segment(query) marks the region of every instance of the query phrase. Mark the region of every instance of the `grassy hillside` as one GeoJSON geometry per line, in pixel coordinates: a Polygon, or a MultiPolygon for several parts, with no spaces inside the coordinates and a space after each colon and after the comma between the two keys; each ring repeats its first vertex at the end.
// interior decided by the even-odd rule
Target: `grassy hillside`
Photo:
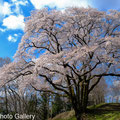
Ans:
{"type": "MultiPolygon", "coordinates": [[[[88,113],[86,115],[86,120],[120,120],[120,104],[114,103],[110,103],[108,104],[102,104],[94,106],[89,107],[88,109],[88,113]]],[[[74,111],[73,110],[71,111],[62,113],[58,115],[52,119],[49,120],[76,120],[74,115],[74,111]]]]}

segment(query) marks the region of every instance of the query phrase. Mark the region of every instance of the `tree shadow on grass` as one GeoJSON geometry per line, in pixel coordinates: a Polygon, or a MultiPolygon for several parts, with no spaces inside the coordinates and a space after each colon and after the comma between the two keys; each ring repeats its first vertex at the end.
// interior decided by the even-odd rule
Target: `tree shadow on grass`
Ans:
{"type": "Polygon", "coordinates": [[[94,108],[94,107],[91,109],[87,109],[87,113],[93,115],[100,115],[109,113],[120,112],[120,104],[114,103],[110,103],[112,104],[104,104],[98,107],[99,108],[94,108]]]}

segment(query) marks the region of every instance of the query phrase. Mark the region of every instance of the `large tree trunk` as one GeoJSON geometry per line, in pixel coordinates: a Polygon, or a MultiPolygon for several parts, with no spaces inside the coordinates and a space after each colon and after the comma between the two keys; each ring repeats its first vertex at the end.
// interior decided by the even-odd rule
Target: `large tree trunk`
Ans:
{"type": "Polygon", "coordinates": [[[82,105],[80,101],[78,102],[74,102],[73,104],[73,108],[75,112],[75,116],[77,120],[86,120],[85,115],[88,101],[88,98],[86,98],[87,96],[89,95],[85,96],[85,98],[82,105]]]}
{"type": "Polygon", "coordinates": [[[75,112],[75,116],[77,120],[86,120],[87,119],[85,115],[85,112],[83,110],[85,109],[81,107],[78,111],[76,108],[75,112]]]}
{"type": "Polygon", "coordinates": [[[85,120],[88,118],[85,118],[86,108],[87,110],[88,98],[88,93],[89,95],[88,89],[89,83],[84,84],[84,82],[81,87],[81,91],[77,92],[79,93],[78,95],[76,93],[75,102],[71,103],[73,104],[73,108],[75,111],[75,115],[77,120],[85,120]],[[79,95],[80,93],[80,95],[81,96],[79,100],[78,96],[79,97],[79,95]]]}
{"type": "Polygon", "coordinates": [[[83,95],[81,97],[80,103],[83,114],[84,112],[85,114],[88,102],[88,93],[89,95],[88,90],[89,83],[87,81],[84,85],[84,82],[82,86],[81,85],[82,88],[80,92],[82,92],[79,94],[83,95]]]}
{"type": "Polygon", "coordinates": [[[82,120],[82,113],[79,112],[81,111],[75,111],[75,115],[77,120],[82,120]]]}

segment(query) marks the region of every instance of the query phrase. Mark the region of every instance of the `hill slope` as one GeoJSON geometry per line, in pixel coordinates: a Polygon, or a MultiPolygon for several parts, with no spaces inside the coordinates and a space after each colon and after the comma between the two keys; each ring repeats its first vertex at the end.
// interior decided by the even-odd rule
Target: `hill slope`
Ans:
{"type": "MultiPolygon", "coordinates": [[[[120,120],[120,104],[114,103],[109,103],[107,104],[102,104],[94,106],[89,107],[88,109],[88,113],[86,115],[86,120],[120,120]]],[[[74,117],[74,112],[73,110],[71,111],[65,112],[58,115],[52,119],[49,120],[76,120],[75,115],[74,117]]]]}

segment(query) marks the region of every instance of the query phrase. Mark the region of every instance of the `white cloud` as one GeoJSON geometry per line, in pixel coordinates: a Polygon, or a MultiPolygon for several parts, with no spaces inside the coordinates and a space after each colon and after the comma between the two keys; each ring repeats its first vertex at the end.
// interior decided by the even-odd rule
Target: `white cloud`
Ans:
{"type": "Polygon", "coordinates": [[[21,5],[24,6],[28,4],[28,1],[26,0],[11,0],[11,3],[7,2],[3,2],[3,0],[2,1],[1,3],[1,0],[0,1],[0,18],[2,16],[3,17],[7,15],[10,15],[14,13],[20,14],[22,10],[21,9],[20,7],[21,5]]]}
{"type": "Polygon", "coordinates": [[[8,29],[15,29],[13,30],[18,29],[19,29],[23,30],[24,28],[24,16],[20,14],[22,14],[22,10],[20,6],[22,6],[20,5],[24,6],[28,4],[28,0],[11,0],[11,2],[3,2],[3,0],[2,1],[2,3],[1,0],[0,1],[0,22],[3,22],[2,26],[5,26],[7,29],[0,29],[1,32],[2,30],[2,32],[8,29]]]}
{"type": "Polygon", "coordinates": [[[16,5],[23,5],[24,6],[28,4],[28,1],[26,0],[12,0],[12,3],[16,5]]]}
{"type": "Polygon", "coordinates": [[[0,14],[6,16],[4,15],[9,15],[13,12],[11,12],[11,7],[10,9],[11,5],[7,2],[3,2],[5,3],[0,3],[0,14]]]}
{"type": "Polygon", "coordinates": [[[8,28],[6,29],[11,29],[16,30],[14,29],[19,29],[23,30],[24,28],[24,16],[23,15],[13,16],[15,15],[10,15],[10,16],[6,18],[3,20],[3,24],[2,25],[6,27],[8,28]]]}
{"type": "Polygon", "coordinates": [[[28,2],[27,0],[12,0],[13,4],[11,5],[15,6],[14,12],[18,13],[19,14],[21,12],[20,5],[25,6],[29,3],[28,2]]]}
{"type": "Polygon", "coordinates": [[[6,30],[7,29],[0,28],[1,33],[2,32],[5,32],[6,30]]]}
{"type": "Polygon", "coordinates": [[[10,35],[8,37],[8,41],[12,42],[16,42],[17,40],[18,35],[16,34],[12,35],[14,36],[10,35]]]}
{"type": "Polygon", "coordinates": [[[15,34],[13,35],[17,37],[19,35],[15,34]]]}
{"type": "Polygon", "coordinates": [[[62,9],[68,7],[76,6],[81,7],[88,7],[89,3],[88,1],[90,0],[30,0],[32,4],[33,4],[36,9],[40,9],[46,6],[52,7],[50,8],[56,7],[60,9],[62,9]]]}
{"type": "Polygon", "coordinates": [[[4,4],[2,8],[2,11],[3,15],[7,15],[11,14],[11,10],[10,7],[11,7],[9,3],[8,2],[4,2],[4,4]]]}

